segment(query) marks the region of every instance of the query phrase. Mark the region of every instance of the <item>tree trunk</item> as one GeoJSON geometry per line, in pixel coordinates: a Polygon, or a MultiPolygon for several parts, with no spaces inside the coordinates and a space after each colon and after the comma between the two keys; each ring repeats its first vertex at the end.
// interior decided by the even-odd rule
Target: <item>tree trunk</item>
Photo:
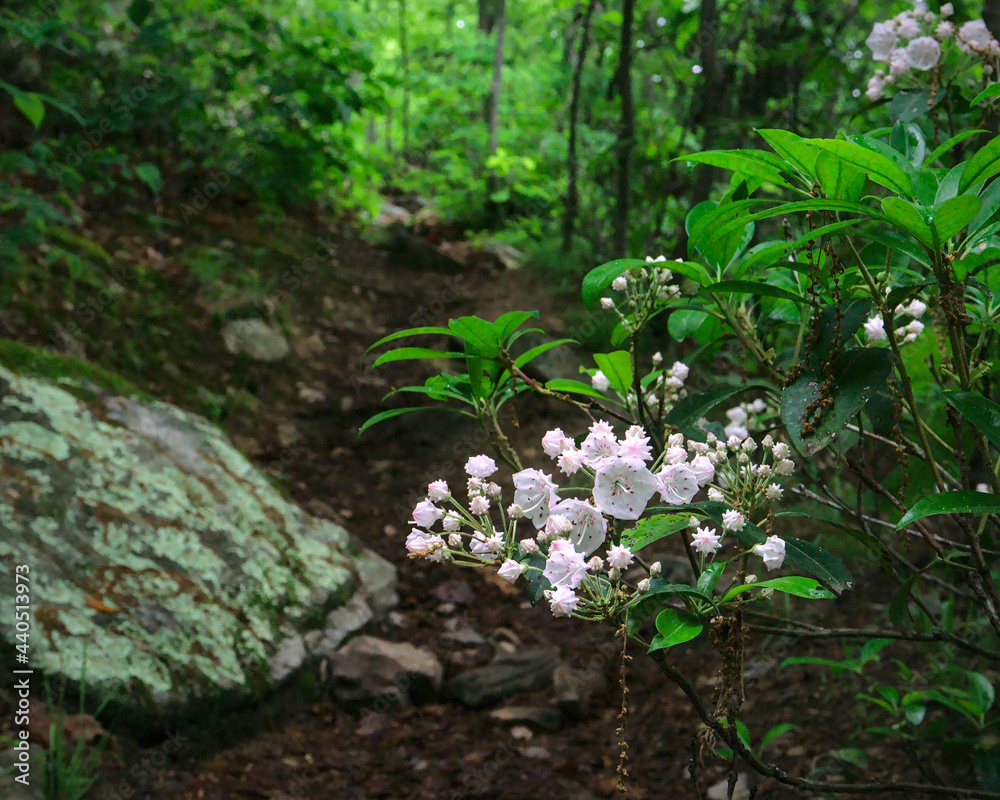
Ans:
{"type": "Polygon", "coordinates": [[[613,250],[616,257],[626,257],[628,248],[631,165],[631,159],[635,133],[635,123],[632,97],[631,68],[632,33],[634,9],[634,0],[623,0],[623,16],[621,29],[620,58],[618,70],[619,87],[621,98],[621,114],[619,135],[617,145],[618,178],[617,183],[617,202],[614,220],[613,250]]]}
{"type": "Polygon", "coordinates": [[[402,104],[402,121],[403,137],[402,154],[404,161],[408,155],[410,142],[409,135],[409,105],[410,99],[409,72],[409,57],[407,39],[407,9],[406,0],[399,0],[399,20],[402,91],[403,95],[402,104]]]}
{"type": "MultiPolygon", "coordinates": [[[[720,22],[716,0],[702,0],[699,15],[699,31],[697,39],[700,46],[700,56],[702,71],[702,86],[697,96],[693,118],[694,124],[703,127],[701,150],[707,150],[713,147],[719,115],[723,101],[722,72],[718,56],[718,45],[720,22]]],[[[700,169],[699,180],[695,183],[691,206],[708,199],[715,177],[715,171],[704,164],[700,169]]]]}
{"type": "Polygon", "coordinates": [[[579,203],[578,184],[577,133],[582,75],[589,43],[590,23],[597,0],[589,0],[583,19],[577,56],[572,75],[567,163],[568,183],[563,222],[562,252],[567,253],[571,251],[579,203]]]}
{"type": "Polygon", "coordinates": [[[491,33],[498,22],[504,15],[504,10],[505,0],[478,0],[478,23],[480,30],[487,34],[491,33]]]}
{"type": "MultiPolygon", "coordinates": [[[[496,21],[496,37],[493,62],[492,80],[490,89],[488,113],[488,159],[496,154],[498,148],[499,128],[499,102],[502,83],[502,72],[504,56],[504,40],[506,16],[506,0],[499,0],[498,7],[498,15],[496,21]]],[[[498,182],[495,173],[491,170],[487,170],[487,190],[488,196],[487,207],[491,214],[498,210],[490,197],[498,188],[498,182]]]]}

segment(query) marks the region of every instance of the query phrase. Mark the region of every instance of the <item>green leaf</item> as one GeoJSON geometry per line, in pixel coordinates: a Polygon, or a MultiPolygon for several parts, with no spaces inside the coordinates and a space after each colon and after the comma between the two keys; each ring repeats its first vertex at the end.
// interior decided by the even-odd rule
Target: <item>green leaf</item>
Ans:
{"type": "Polygon", "coordinates": [[[163,184],[161,174],[158,168],[152,164],[145,163],[134,166],[135,175],[155,194],[159,193],[163,184]]]}
{"type": "Polygon", "coordinates": [[[916,206],[908,201],[898,197],[890,196],[883,199],[881,203],[882,210],[892,223],[908,233],[930,250],[937,249],[933,233],[924,216],[916,206]]]}
{"type": "Polygon", "coordinates": [[[788,188],[790,184],[782,177],[781,172],[786,166],[781,158],[765,151],[749,150],[733,150],[729,151],[705,151],[678,157],[674,161],[702,163],[750,176],[788,188]]]}
{"type": "Polygon", "coordinates": [[[970,106],[974,106],[987,99],[1000,96],[1000,83],[992,83],[974,97],[970,102],[970,106]]]}
{"type": "Polygon", "coordinates": [[[760,747],[762,750],[770,743],[784,734],[797,729],[796,725],[792,723],[782,723],[773,727],[763,735],[760,747]]]}
{"type": "Polygon", "coordinates": [[[538,318],[538,311],[511,311],[500,315],[493,324],[494,331],[500,344],[504,344],[517,328],[529,319],[534,318],[538,318]]]}
{"type": "Polygon", "coordinates": [[[820,151],[816,163],[817,178],[827,196],[831,198],[857,202],[862,195],[865,182],[865,173],[829,152],[820,151]]]}
{"type": "Polygon", "coordinates": [[[978,214],[983,204],[979,197],[968,195],[962,195],[946,201],[934,209],[928,221],[936,236],[936,244],[934,249],[940,250],[946,242],[968,225],[978,214]]]}
{"type": "Polygon", "coordinates": [[[374,367],[387,363],[406,360],[448,358],[464,358],[466,354],[459,352],[449,352],[432,349],[415,347],[403,347],[388,351],[380,356],[374,363],[374,367]]]}
{"type": "Polygon", "coordinates": [[[544,596],[544,591],[552,588],[551,584],[543,574],[546,564],[546,558],[543,554],[536,552],[521,560],[521,563],[527,564],[529,568],[525,573],[528,601],[535,606],[544,596]]]}
{"type": "Polygon", "coordinates": [[[582,299],[587,309],[592,309],[604,291],[615,279],[631,269],[646,267],[646,262],[638,259],[627,258],[612,261],[604,264],[592,270],[584,277],[581,290],[582,299]]]}
{"type": "Polygon", "coordinates": [[[931,516],[964,513],[984,514],[1000,512],[1000,496],[980,492],[961,490],[940,493],[923,498],[911,507],[896,525],[897,530],[905,527],[918,520],[931,516]]]}
{"type": "MultiPolygon", "coordinates": [[[[12,93],[13,99],[16,106],[32,124],[36,130],[39,129],[44,117],[45,111],[43,100],[38,94],[15,89],[12,93]]],[[[11,90],[15,87],[9,87],[11,90]]]]}
{"type": "Polygon", "coordinates": [[[977,151],[968,162],[960,184],[960,191],[965,191],[970,187],[984,181],[1000,172],[1000,137],[994,137],[991,141],[977,151]]]}
{"type": "Polygon", "coordinates": [[[705,286],[698,293],[702,295],[715,293],[724,294],[747,294],[759,296],[766,296],[790,300],[798,304],[805,304],[805,298],[779,287],[759,282],[746,280],[727,280],[705,286]]]}
{"type": "Polygon", "coordinates": [[[679,309],[672,312],[669,317],[667,323],[668,332],[675,341],[681,341],[693,335],[709,317],[707,312],[690,309],[679,309]]]}
{"type": "Polygon", "coordinates": [[[982,433],[995,447],[1000,448],[1000,406],[980,394],[951,391],[945,393],[946,402],[957,410],[982,433]]]}
{"type": "Polygon", "coordinates": [[[688,396],[678,401],[665,417],[665,422],[682,430],[690,428],[698,419],[706,415],[709,411],[733,397],[752,389],[768,389],[774,391],[769,384],[759,381],[752,381],[744,385],[734,386],[725,386],[705,392],[688,396]]]}
{"type": "Polygon", "coordinates": [[[392,409],[378,413],[366,420],[358,430],[359,437],[364,431],[373,426],[386,420],[408,413],[433,409],[435,407],[407,407],[403,408],[392,409]]]}
{"type": "Polygon", "coordinates": [[[513,361],[514,366],[519,368],[522,367],[540,355],[555,347],[565,344],[576,344],[577,342],[572,339],[559,339],[538,345],[530,349],[519,356],[513,361]]]}
{"type": "Polygon", "coordinates": [[[694,616],[685,611],[669,608],[660,612],[656,619],[656,626],[658,633],[653,639],[647,652],[652,652],[674,646],[694,639],[702,632],[703,626],[694,616]]]}
{"type": "Polygon", "coordinates": [[[908,194],[912,189],[911,179],[899,166],[886,156],[854,142],[844,140],[810,139],[809,143],[833,154],[844,161],[862,170],[875,182],[899,194],[908,194]]]}
{"type": "Polygon", "coordinates": [[[149,0],[132,0],[127,10],[127,14],[129,18],[137,27],[141,27],[147,17],[154,7],[154,3],[149,0]]]}
{"type": "Polygon", "coordinates": [[[836,595],[823,587],[815,579],[797,576],[788,576],[758,582],[750,584],[742,584],[731,589],[725,594],[720,603],[726,603],[741,594],[756,588],[770,588],[791,595],[811,599],[835,599],[836,595]]]}
{"type": "Polygon", "coordinates": [[[900,586],[895,593],[888,608],[888,615],[891,622],[898,627],[904,627],[912,623],[912,616],[909,605],[909,597],[917,579],[921,576],[923,571],[920,571],[909,576],[900,586]]]}
{"type": "Polygon", "coordinates": [[[710,596],[719,580],[723,575],[727,562],[725,561],[714,561],[705,567],[698,579],[696,588],[700,592],[710,596]]]}
{"type": "Polygon", "coordinates": [[[627,622],[627,632],[631,635],[638,631],[645,619],[662,607],[668,598],[680,596],[689,597],[718,609],[713,600],[708,596],[685,584],[672,584],[662,579],[651,579],[649,589],[638,597],[629,608],[627,622]]]}
{"type": "Polygon", "coordinates": [[[607,401],[607,396],[585,383],[571,379],[566,379],[558,378],[550,380],[545,384],[546,388],[553,391],[571,394],[578,394],[592,397],[607,401]]]}
{"type": "Polygon", "coordinates": [[[594,361],[616,391],[623,396],[632,389],[633,377],[630,354],[623,350],[605,354],[598,353],[594,355],[594,361]]]}
{"type": "Polygon", "coordinates": [[[442,327],[418,327],[399,331],[382,338],[367,348],[366,353],[384,344],[398,339],[416,335],[433,334],[451,336],[452,332],[450,329],[442,327]]]}
{"type": "Polygon", "coordinates": [[[758,129],[757,132],[777,153],[808,178],[814,178],[817,159],[819,151],[808,144],[806,140],[791,132],[779,129],[758,129]]]}
{"type": "Polygon", "coordinates": [[[633,528],[622,533],[621,543],[631,551],[636,552],[663,538],[687,527],[690,515],[674,514],[672,515],[657,515],[640,520],[633,528]]]}
{"type": "Polygon", "coordinates": [[[905,122],[909,122],[927,113],[939,102],[945,93],[938,91],[933,99],[929,88],[900,91],[888,104],[888,110],[891,118],[905,122]]]}
{"type": "Polygon", "coordinates": [[[805,374],[783,391],[781,402],[781,417],[795,446],[808,456],[812,456],[827,446],[854,415],[858,413],[879,388],[884,386],[893,369],[892,353],[884,348],[847,351],[842,354],[834,368],[832,398],[834,407],[823,412],[812,432],[804,437],[802,433],[803,414],[819,396],[819,388],[824,379],[817,375],[805,374]]]}
{"type": "Polygon", "coordinates": [[[981,129],[964,131],[950,138],[937,147],[925,160],[925,164],[930,165],[941,158],[947,152],[962,141],[977,135],[988,132],[981,129]]]}
{"type": "Polygon", "coordinates": [[[499,332],[494,324],[475,316],[467,316],[449,320],[449,328],[466,343],[466,353],[488,359],[499,356],[500,341],[499,332]]]}

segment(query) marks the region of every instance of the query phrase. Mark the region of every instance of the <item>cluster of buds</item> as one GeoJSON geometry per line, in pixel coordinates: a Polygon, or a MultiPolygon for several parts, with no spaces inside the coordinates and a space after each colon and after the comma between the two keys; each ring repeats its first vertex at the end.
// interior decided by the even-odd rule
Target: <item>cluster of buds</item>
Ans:
{"type": "MultiPolygon", "coordinates": [[[[642,402],[655,418],[659,418],[674,407],[677,401],[687,396],[685,384],[691,369],[681,361],[674,362],[669,368],[663,368],[663,355],[657,351],[652,357],[653,370],[641,385],[642,402]]],[[[591,372],[591,384],[597,391],[606,392],[610,389],[610,381],[601,369],[591,372]]],[[[638,415],[638,399],[634,389],[629,389],[623,398],[625,404],[634,414],[638,415]]]]}
{"type": "MultiPolygon", "coordinates": [[[[907,306],[897,305],[893,312],[894,317],[906,315],[912,317],[908,323],[894,330],[895,338],[902,344],[910,343],[916,340],[925,327],[923,323],[919,321],[927,309],[926,304],[920,300],[915,298],[907,306]]],[[[870,345],[886,340],[887,336],[884,325],[884,317],[880,314],[876,313],[864,323],[864,330],[867,342],[870,345]]]]}
{"type": "Polygon", "coordinates": [[[886,69],[877,69],[867,84],[866,96],[873,101],[883,97],[886,87],[896,85],[899,79],[908,75],[918,84],[924,80],[922,75],[930,74],[932,81],[936,82],[940,79],[936,73],[946,49],[952,46],[970,58],[967,66],[982,65],[984,75],[993,75],[1000,52],[1000,44],[992,35],[983,20],[972,20],[958,27],[949,19],[955,11],[951,2],[942,5],[939,15],[929,11],[921,4],[888,20],[876,23],[866,41],[874,60],[885,63],[886,69]]]}
{"type": "Polygon", "coordinates": [[[673,282],[673,274],[668,268],[654,265],[668,261],[663,255],[654,258],[647,256],[646,261],[649,267],[637,267],[614,279],[611,285],[612,291],[620,296],[617,301],[612,297],[603,297],[601,301],[602,309],[615,311],[626,331],[632,333],[638,329],[640,320],[647,316],[657,304],[662,304],[680,296],[680,287],[673,282]]]}
{"type": "MultiPolygon", "coordinates": [[[[780,498],[782,489],[771,477],[792,473],[789,447],[766,438],[761,444],[768,455],[755,466],[749,461],[758,446],[752,439],[698,442],[676,433],[669,438],[664,452],[655,459],[644,429],[633,425],[619,438],[608,422],[594,422],[579,445],[558,428],[546,432],[541,448],[564,474],[585,477],[586,487],[559,487],[548,473],[529,468],[513,474],[514,491],[511,505],[503,508],[501,487],[489,479],[498,471],[494,460],[482,454],[466,462],[468,502],[459,503],[444,480],[429,483],[427,497],[416,505],[406,546],[411,557],[479,566],[498,564],[498,576],[513,583],[528,571],[538,572],[551,586],[544,592],[553,614],[592,618],[607,617],[631,602],[649,587],[648,577],[631,590],[622,580],[622,572],[632,565],[635,555],[613,535],[615,522],[639,520],[654,496],[671,506],[687,506],[708,486],[708,498],[722,500],[731,506],[722,516],[722,531],[742,531],[749,513],[765,498],[768,503],[780,498]],[[569,496],[583,492],[589,497],[569,496]]],[[[706,559],[721,547],[721,536],[709,527],[700,528],[694,515],[693,547],[706,559]]],[[[772,536],[753,550],[770,570],[782,565],[785,542],[772,536]]],[[[660,569],[656,563],[648,571],[653,578],[660,569]]]]}
{"type": "Polygon", "coordinates": [[[760,415],[767,410],[766,402],[759,398],[747,403],[743,403],[727,410],[726,415],[728,422],[724,428],[724,432],[727,437],[736,437],[741,440],[746,439],[749,435],[749,429],[756,426],[760,415]]]}

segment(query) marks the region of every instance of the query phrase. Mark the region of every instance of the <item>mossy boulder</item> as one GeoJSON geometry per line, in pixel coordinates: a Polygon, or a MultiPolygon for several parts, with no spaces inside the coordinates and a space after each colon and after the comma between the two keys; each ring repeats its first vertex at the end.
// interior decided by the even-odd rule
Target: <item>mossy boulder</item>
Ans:
{"type": "MultiPolygon", "coordinates": [[[[0,354],[0,559],[10,573],[16,563],[29,565],[31,593],[30,666],[53,677],[86,684],[88,698],[112,693],[128,715],[152,724],[219,697],[240,702],[260,696],[292,676],[313,656],[331,654],[344,639],[394,603],[394,567],[357,544],[341,526],[308,515],[288,500],[209,421],[164,403],[118,393],[78,375],[64,385],[15,365],[0,354]]],[[[0,617],[1,660],[12,658],[15,639],[11,613],[0,617]]]]}

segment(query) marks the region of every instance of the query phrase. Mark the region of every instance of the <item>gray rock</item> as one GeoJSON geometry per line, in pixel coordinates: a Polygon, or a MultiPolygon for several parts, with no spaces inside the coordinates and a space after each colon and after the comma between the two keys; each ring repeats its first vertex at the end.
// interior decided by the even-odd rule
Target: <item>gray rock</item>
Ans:
{"type": "MultiPolygon", "coordinates": [[[[0,561],[30,565],[32,594],[32,666],[51,677],[77,682],[86,674],[88,698],[111,692],[135,725],[154,724],[166,714],[196,709],[194,701],[221,698],[242,704],[293,675],[309,657],[309,646],[328,651],[394,603],[394,567],[361,547],[337,524],[311,517],[289,501],[210,422],[167,404],[116,395],[88,384],[68,382],[62,385],[20,376],[0,368],[0,561]]],[[[13,620],[0,617],[0,660],[12,652],[13,620]]]]}
{"type": "Polygon", "coordinates": [[[357,636],[337,652],[332,660],[331,678],[333,692],[340,702],[352,708],[365,707],[382,712],[391,708],[406,708],[412,703],[427,702],[437,697],[443,677],[443,669],[437,658],[431,651],[405,643],[395,643],[368,636],[357,636]]]}
{"type": "Polygon", "coordinates": [[[606,678],[601,672],[593,669],[574,669],[565,665],[561,665],[553,671],[553,689],[557,706],[563,713],[572,718],[579,718],[585,715],[590,706],[593,696],[604,692],[607,688],[606,678]]]}
{"type": "Polygon", "coordinates": [[[230,353],[246,355],[258,361],[271,362],[282,360],[290,353],[290,347],[288,341],[277,327],[261,319],[255,318],[231,320],[224,325],[222,332],[225,347],[230,353]]]}
{"type": "Polygon", "coordinates": [[[515,654],[500,656],[488,665],[463,672],[449,682],[449,692],[453,698],[468,706],[477,707],[491,704],[520,693],[541,689],[551,684],[553,671],[558,664],[557,654],[547,648],[530,648],[515,654]]]}
{"type": "Polygon", "coordinates": [[[562,715],[558,709],[545,706],[506,706],[490,711],[490,718],[502,723],[523,724],[539,730],[557,730],[562,723],[562,715]]]}
{"type": "Polygon", "coordinates": [[[440,635],[439,639],[444,644],[457,647],[488,647],[489,643],[484,636],[472,628],[464,620],[452,617],[445,622],[446,631],[440,635]]]}

